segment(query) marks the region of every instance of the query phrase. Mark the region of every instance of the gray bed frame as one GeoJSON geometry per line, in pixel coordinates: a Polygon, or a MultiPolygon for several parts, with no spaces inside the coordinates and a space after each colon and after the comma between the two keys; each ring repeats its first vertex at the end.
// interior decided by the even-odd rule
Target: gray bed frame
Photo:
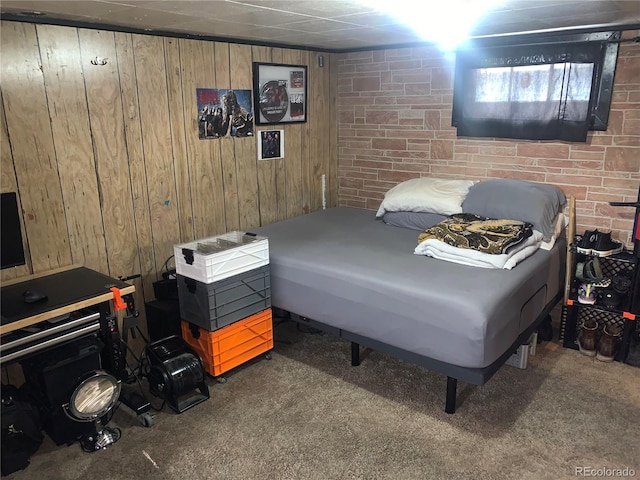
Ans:
{"type": "Polygon", "coordinates": [[[377,340],[353,333],[343,329],[339,329],[296,314],[292,312],[287,312],[292,320],[304,325],[347,340],[351,342],[351,365],[355,367],[360,365],[360,346],[368,347],[374,350],[388,354],[397,358],[447,376],[445,412],[449,414],[454,414],[456,410],[457,388],[458,380],[479,386],[485,384],[505,363],[517,350],[522,345],[528,343],[532,333],[536,331],[545,322],[552,322],[549,313],[562,298],[562,294],[560,291],[547,306],[533,324],[523,331],[514,343],[493,363],[483,368],[469,368],[447,363],[398,348],[377,340]]]}

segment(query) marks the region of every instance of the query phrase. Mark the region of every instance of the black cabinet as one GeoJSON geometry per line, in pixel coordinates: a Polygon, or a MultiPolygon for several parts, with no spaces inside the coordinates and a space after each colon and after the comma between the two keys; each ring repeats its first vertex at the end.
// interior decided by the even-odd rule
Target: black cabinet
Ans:
{"type": "Polygon", "coordinates": [[[173,335],[181,336],[181,324],[179,303],[177,299],[170,298],[168,299],[161,299],[152,301],[145,304],[145,308],[149,338],[151,342],[157,341],[173,335]]]}
{"type": "Polygon", "coordinates": [[[21,361],[25,380],[22,389],[34,404],[38,406],[43,424],[43,428],[57,445],[70,444],[76,441],[80,436],[91,433],[96,427],[91,423],[85,423],[72,420],[65,411],[65,404],[69,403],[72,394],[82,378],[89,373],[101,368],[100,353],[102,345],[94,335],[89,335],[37,353],[21,361]]]}
{"type": "Polygon", "coordinates": [[[569,300],[563,308],[560,335],[560,339],[564,347],[578,349],[577,343],[581,325],[588,320],[597,320],[600,336],[604,327],[608,325],[618,325],[622,331],[615,359],[617,361],[625,361],[629,353],[629,348],[636,335],[636,317],[640,317],[640,312],[637,311],[640,294],[638,287],[638,264],[640,259],[632,252],[626,250],[620,253],[606,257],[599,257],[577,253],[576,248],[582,238],[578,236],[576,241],[570,246],[574,254],[573,259],[569,300]],[[580,291],[583,284],[594,283],[590,279],[596,271],[602,279],[611,281],[609,286],[590,287],[589,297],[580,291]]]}

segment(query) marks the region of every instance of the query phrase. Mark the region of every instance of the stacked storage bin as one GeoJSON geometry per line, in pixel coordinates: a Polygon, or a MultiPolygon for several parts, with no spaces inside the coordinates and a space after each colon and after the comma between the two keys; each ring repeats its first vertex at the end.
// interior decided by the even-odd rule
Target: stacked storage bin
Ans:
{"type": "Polygon", "coordinates": [[[271,306],[268,238],[235,231],[221,235],[174,246],[182,333],[184,340],[199,354],[208,373],[215,377],[273,348],[273,336],[271,306]]]}

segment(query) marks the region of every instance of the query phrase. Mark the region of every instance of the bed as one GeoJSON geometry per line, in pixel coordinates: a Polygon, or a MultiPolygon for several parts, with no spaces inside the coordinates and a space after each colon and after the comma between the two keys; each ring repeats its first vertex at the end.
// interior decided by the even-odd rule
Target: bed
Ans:
{"type": "MultiPolygon", "coordinates": [[[[455,263],[415,253],[418,230],[385,222],[370,210],[337,206],[258,228],[252,232],[269,238],[272,306],[291,314],[293,318],[352,341],[352,365],[359,365],[360,345],[385,352],[447,376],[445,412],[455,413],[457,380],[483,385],[530,336],[562,296],[566,245],[560,234],[548,249],[538,249],[511,269],[483,268],[455,263]]],[[[432,214],[434,223],[442,213],[432,214]]]]}

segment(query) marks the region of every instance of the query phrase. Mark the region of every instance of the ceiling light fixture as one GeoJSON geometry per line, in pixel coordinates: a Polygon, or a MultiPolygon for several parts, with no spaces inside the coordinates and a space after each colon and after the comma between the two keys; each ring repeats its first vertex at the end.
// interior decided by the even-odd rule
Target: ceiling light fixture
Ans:
{"type": "Polygon", "coordinates": [[[413,0],[357,0],[361,3],[395,18],[416,32],[423,40],[436,43],[442,49],[448,51],[453,50],[469,38],[473,27],[493,8],[505,0],[446,0],[442,2],[417,2],[413,0]]]}

